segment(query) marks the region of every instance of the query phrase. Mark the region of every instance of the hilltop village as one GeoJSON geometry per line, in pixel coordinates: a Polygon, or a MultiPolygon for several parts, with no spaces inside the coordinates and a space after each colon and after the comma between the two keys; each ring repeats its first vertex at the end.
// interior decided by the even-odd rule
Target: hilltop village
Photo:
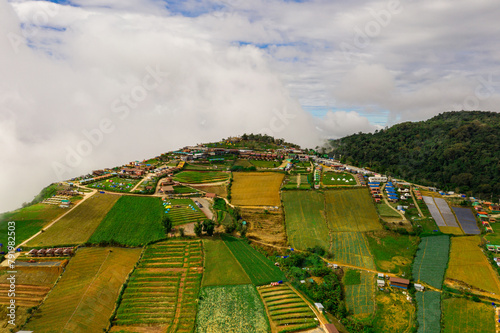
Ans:
{"type": "MultiPolygon", "coordinates": [[[[9,222],[16,222],[16,247],[6,254],[0,284],[5,296],[0,296],[0,310],[6,318],[0,333],[14,328],[37,332],[312,332],[497,332],[500,328],[496,303],[500,302],[500,204],[409,182],[365,168],[350,165],[311,149],[302,149],[281,139],[247,134],[215,142],[189,146],[148,159],[102,169],[46,187],[36,203],[2,216],[0,226],[7,230],[9,222]],[[16,296],[6,297],[11,284],[6,271],[16,270],[16,296]],[[13,298],[15,305],[15,326],[8,322],[13,298]]],[[[9,244],[6,235],[1,243],[9,244]]]]}

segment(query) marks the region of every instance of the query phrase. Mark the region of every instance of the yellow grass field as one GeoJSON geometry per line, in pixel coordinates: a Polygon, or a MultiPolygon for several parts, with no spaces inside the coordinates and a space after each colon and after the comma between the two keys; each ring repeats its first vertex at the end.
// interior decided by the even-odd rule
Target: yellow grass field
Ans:
{"type": "Polygon", "coordinates": [[[469,236],[465,237],[453,237],[451,245],[450,256],[446,278],[460,281],[477,288],[498,294],[500,293],[500,283],[496,273],[479,247],[480,241],[480,236],[469,236]]]}
{"type": "Polygon", "coordinates": [[[279,189],[284,177],[284,174],[268,172],[255,172],[251,173],[235,172],[233,175],[233,181],[231,190],[232,198],[231,202],[236,205],[243,206],[279,206],[280,204],[279,189]]]}
{"type": "Polygon", "coordinates": [[[96,248],[85,248],[78,250],[74,258],[70,262],[62,276],[46,300],[25,328],[37,332],[102,332],[107,326],[121,287],[137,261],[142,250],[138,249],[116,248],[96,248]]]}
{"type": "Polygon", "coordinates": [[[441,226],[440,225],[439,230],[442,232],[448,234],[458,235],[462,235],[464,234],[461,228],[459,227],[441,226]]]}
{"type": "Polygon", "coordinates": [[[61,245],[75,245],[85,243],[94,232],[109,211],[114,205],[120,197],[119,195],[101,194],[95,194],[70,212],[45,231],[26,244],[29,247],[45,247],[61,245]]]}

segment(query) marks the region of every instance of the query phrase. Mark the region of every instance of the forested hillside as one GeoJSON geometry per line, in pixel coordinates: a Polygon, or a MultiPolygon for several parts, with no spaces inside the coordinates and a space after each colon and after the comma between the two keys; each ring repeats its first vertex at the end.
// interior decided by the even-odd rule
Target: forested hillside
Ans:
{"type": "Polygon", "coordinates": [[[500,195],[500,114],[495,112],[463,111],[443,113],[426,121],[401,123],[389,128],[367,134],[357,134],[331,141],[332,154],[341,155],[343,161],[357,165],[367,167],[379,172],[427,185],[434,185],[447,190],[453,190],[475,195],[485,199],[496,198],[500,195]]]}

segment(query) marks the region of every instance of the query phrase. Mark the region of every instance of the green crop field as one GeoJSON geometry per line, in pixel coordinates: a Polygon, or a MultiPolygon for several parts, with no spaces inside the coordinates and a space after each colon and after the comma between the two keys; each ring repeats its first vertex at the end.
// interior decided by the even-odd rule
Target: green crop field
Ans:
{"type": "Polygon", "coordinates": [[[67,212],[67,209],[60,208],[56,205],[42,204],[40,203],[6,213],[0,215],[0,244],[8,244],[7,240],[8,228],[8,222],[13,221],[15,222],[16,241],[16,246],[38,232],[51,221],[66,212],[67,212]]]}
{"type": "Polygon", "coordinates": [[[174,180],[183,183],[193,184],[210,183],[221,182],[229,180],[230,175],[229,173],[214,171],[203,172],[191,171],[182,171],[174,176],[174,180]]]}
{"type": "Polygon", "coordinates": [[[232,203],[236,205],[245,206],[279,206],[281,203],[279,195],[279,190],[284,177],[284,175],[280,173],[264,172],[235,172],[233,175],[233,181],[231,189],[232,195],[232,203]]]}
{"type": "Polygon", "coordinates": [[[282,271],[271,261],[265,257],[265,256],[254,249],[246,242],[230,236],[223,235],[222,237],[225,243],[235,257],[239,262],[251,280],[254,285],[261,285],[273,282],[277,282],[281,280],[285,280],[285,277],[282,271]]]}
{"type": "Polygon", "coordinates": [[[332,231],[369,231],[382,229],[375,206],[369,193],[366,188],[354,188],[356,189],[332,190],[324,192],[326,205],[327,221],[332,231]]]}
{"type": "Polygon", "coordinates": [[[136,269],[128,282],[112,322],[113,326],[110,332],[131,331],[143,332],[145,330],[175,332],[192,332],[194,328],[197,309],[197,302],[202,276],[203,254],[201,241],[197,240],[191,241],[179,241],[175,240],[156,243],[147,247],[136,269]]]}
{"type": "Polygon", "coordinates": [[[88,185],[87,187],[96,189],[101,190],[124,193],[129,192],[142,180],[140,179],[132,179],[116,177],[110,177],[112,178],[105,179],[88,185]]]}
{"type": "Polygon", "coordinates": [[[447,266],[450,244],[449,236],[444,235],[442,236],[424,237],[419,245],[413,265],[412,275],[415,281],[422,281],[436,288],[441,289],[445,272],[447,266]]]}
{"type": "Polygon", "coordinates": [[[252,285],[240,285],[236,286],[217,286],[205,287],[201,289],[198,314],[196,320],[196,332],[202,333],[213,332],[268,333],[270,329],[264,306],[254,286],[252,285]]]}
{"type": "Polygon", "coordinates": [[[207,218],[206,216],[191,199],[166,199],[164,198],[162,203],[163,207],[164,214],[170,218],[174,226],[195,222],[202,221],[207,218]]]}
{"type": "Polygon", "coordinates": [[[339,262],[355,266],[371,269],[375,269],[374,261],[370,252],[367,240],[363,233],[359,232],[336,232],[332,234],[332,244],[331,251],[334,257],[333,260],[339,262]]]}
{"type": "Polygon", "coordinates": [[[33,247],[45,247],[61,245],[75,245],[85,243],[94,232],[106,215],[115,204],[120,197],[119,195],[101,194],[97,193],[90,197],[66,215],[45,231],[30,241],[26,246],[33,247]]]}
{"type": "Polygon", "coordinates": [[[482,239],[478,236],[468,236],[466,237],[453,237],[452,239],[449,264],[446,273],[446,278],[461,281],[471,286],[497,294],[500,294],[500,283],[497,272],[493,268],[479,246],[482,239]]]}
{"type": "Polygon", "coordinates": [[[199,192],[198,190],[188,186],[178,185],[177,186],[173,186],[175,195],[176,194],[182,194],[195,193],[199,192]]]}
{"type": "Polygon", "coordinates": [[[226,245],[224,241],[220,240],[205,239],[203,240],[205,255],[205,259],[203,281],[203,286],[220,285],[227,285],[248,284],[252,282],[249,277],[226,245]]]}
{"type": "Polygon", "coordinates": [[[326,250],[329,249],[331,241],[327,224],[325,218],[324,196],[316,191],[312,192],[296,191],[283,191],[282,196],[285,213],[286,230],[289,242],[294,247],[300,249],[306,249],[318,245],[326,250]]]}
{"type": "Polygon", "coordinates": [[[480,302],[474,302],[465,298],[449,298],[442,301],[443,333],[453,333],[457,332],[464,333],[484,333],[495,332],[495,315],[493,307],[480,302]]]}
{"type": "Polygon", "coordinates": [[[77,251],[75,257],[71,260],[61,278],[54,288],[30,321],[24,328],[37,332],[102,332],[107,326],[121,287],[137,261],[141,252],[141,249],[109,248],[84,248],[77,251]]]}
{"type": "Polygon", "coordinates": [[[274,161],[256,160],[249,160],[250,163],[258,168],[276,168],[280,166],[282,164],[278,161],[274,161]]]}
{"type": "Polygon", "coordinates": [[[349,310],[355,315],[368,315],[373,313],[375,309],[375,279],[374,274],[363,271],[361,271],[360,276],[361,280],[359,284],[346,284],[345,289],[346,304],[349,310]]]}
{"type": "Polygon", "coordinates": [[[430,291],[416,293],[417,309],[418,333],[433,333],[440,332],[441,306],[441,296],[440,292],[430,291]]]}
{"type": "Polygon", "coordinates": [[[326,172],[325,172],[324,172],[322,176],[322,182],[323,184],[328,186],[333,185],[338,185],[349,186],[357,185],[357,183],[353,176],[349,173],[326,172]]]}
{"type": "Polygon", "coordinates": [[[90,238],[88,242],[96,244],[102,242],[109,242],[113,241],[124,245],[137,246],[161,239],[165,237],[165,233],[161,223],[162,217],[161,199],[154,197],[122,196],[115,205],[109,212],[90,238]]]}
{"type": "Polygon", "coordinates": [[[317,327],[318,322],[314,313],[304,300],[291,288],[287,284],[282,284],[277,286],[263,286],[258,289],[260,295],[263,300],[270,318],[273,331],[282,332],[289,332],[317,327]]]}
{"type": "Polygon", "coordinates": [[[378,212],[380,216],[385,217],[390,217],[401,218],[401,215],[399,214],[388,206],[384,201],[382,201],[378,203],[377,202],[376,207],[378,212]]]}
{"type": "Polygon", "coordinates": [[[412,268],[411,266],[414,256],[419,244],[419,237],[403,235],[386,231],[368,232],[366,235],[374,261],[378,271],[397,273],[409,276],[412,268]]]}

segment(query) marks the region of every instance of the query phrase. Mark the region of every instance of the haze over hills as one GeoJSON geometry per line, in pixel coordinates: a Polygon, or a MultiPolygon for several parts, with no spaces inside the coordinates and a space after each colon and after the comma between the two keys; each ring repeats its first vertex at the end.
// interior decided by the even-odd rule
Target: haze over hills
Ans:
{"type": "Polygon", "coordinates": [[[359,166],[367,167],[377,172],[384,173],[423,184],[436,186],[448,190],[466,193],[488,199],[497,199],[500,193],[500,114],[496,112],[463,111],[461,112],[446,112],[425,121],[403,123],[371,133],[361,133],[348,136],[341,139],[330,141],[330,155],[341,156],[343,161],[359,166]]]}

